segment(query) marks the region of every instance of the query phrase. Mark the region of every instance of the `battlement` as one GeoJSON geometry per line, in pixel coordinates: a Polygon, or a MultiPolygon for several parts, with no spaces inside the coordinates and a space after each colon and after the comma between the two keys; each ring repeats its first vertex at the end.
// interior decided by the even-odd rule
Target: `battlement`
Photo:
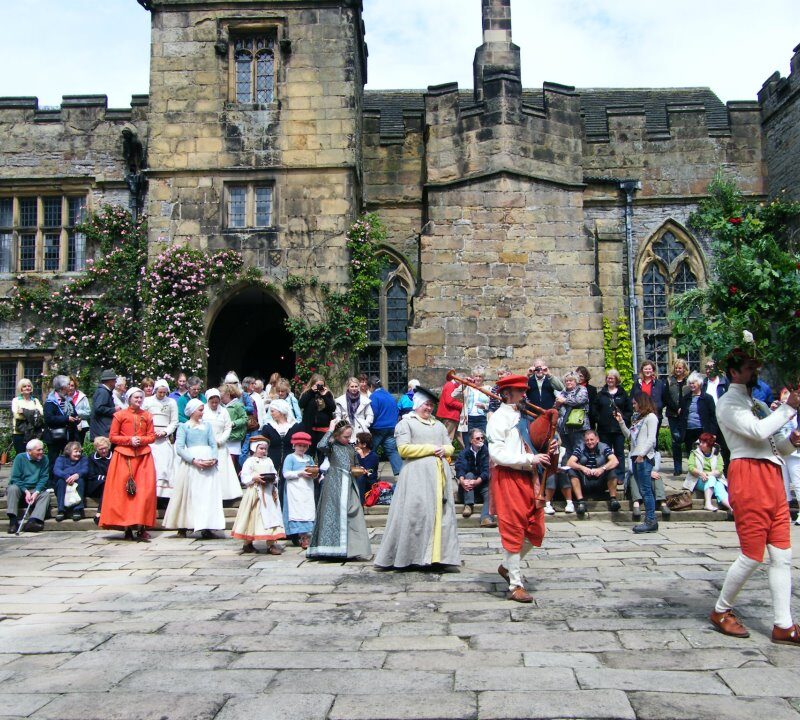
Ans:
{"type": "Polygon", "coordinates": [[[761,107],[763,123],[769,122],[773,116],[796,99],[800,90],[800,44],[793,48],[794,54],[790,62],[790,74],[783,78],[777,70],[766,80],[758,94],[758,100],[761,107]]]}
{"type": "Polygon", "coordinates": [[[429,87],[424,96],[426,125],[428,134],[426,163],[428,184],[439,184],[499,173],[512,173],[564,184],[580,184],[581,153],[580,102],[574,88],[546,82],[539,94],[524,93],[519,79],[514,73],[494,71],[484,74],[482,100],[470,102],[455,83],[429,87]]]}
{"type": "Polygon", "coordinates": [[[109,108],[107,95],[63,95],[60,106],[39,106],[39,100],[36,96],[10,97],[0,97],[0,122],[16,121],[49,122],[64,122],[77,112],[83,118],[101,121],[128,121],[145,120],[149,103],[149,96],[145,94],[131,96],[130,108],[109,108]]]}

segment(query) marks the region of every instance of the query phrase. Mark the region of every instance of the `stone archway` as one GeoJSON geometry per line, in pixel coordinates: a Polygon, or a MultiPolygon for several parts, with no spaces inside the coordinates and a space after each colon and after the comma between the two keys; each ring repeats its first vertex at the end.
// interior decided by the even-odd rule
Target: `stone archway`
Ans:
{"type": "Polygon", "coordinates": [[[266,291],[257,287],[247,287],[233,295],[218,312],[209,331],[208,381],[210,386],[217,385],[228,370],[235,370],[240,378],[249,375],[263,378],[266,382],[273,372],[278,372],[284,377],[291,379],[295,372],[295,357],[291,347],[292,337],[283,324],[288,315],[281,305],[266,291]]]}

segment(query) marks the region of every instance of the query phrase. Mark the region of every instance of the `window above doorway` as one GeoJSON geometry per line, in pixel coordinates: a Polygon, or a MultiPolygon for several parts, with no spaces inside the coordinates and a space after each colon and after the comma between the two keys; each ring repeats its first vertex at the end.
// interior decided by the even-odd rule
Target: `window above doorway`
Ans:
{"type": "Polygon", "coordinates": [[[274,228],[274,186],[269,183],[232,183],[225,186],[225,226],[227,230],[266,229],[274,228]]]}

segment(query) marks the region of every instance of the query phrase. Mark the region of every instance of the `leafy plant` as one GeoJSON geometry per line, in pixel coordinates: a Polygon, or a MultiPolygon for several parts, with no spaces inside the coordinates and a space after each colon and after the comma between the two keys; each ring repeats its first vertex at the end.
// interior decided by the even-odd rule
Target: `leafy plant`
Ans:
{"type": "Polygon", "coordinates": [[[742,346],[745,330],[753,335],[755,352],[785,381],[796,383],[800,377],[800,355],[797,351],[800,334],[800,260],[788,229],[793,221],[800,216],[800,203],[777,199],[767,203],[758,203],[745,200],[735,185],[718,174],[709,186],[709,196],[688,219],[692,229],[710,236],[716,271],[706,287],[688,291],[674,298],[670,315],[679,354],[702,351],[720,361],[735,347],[742,346]]]}

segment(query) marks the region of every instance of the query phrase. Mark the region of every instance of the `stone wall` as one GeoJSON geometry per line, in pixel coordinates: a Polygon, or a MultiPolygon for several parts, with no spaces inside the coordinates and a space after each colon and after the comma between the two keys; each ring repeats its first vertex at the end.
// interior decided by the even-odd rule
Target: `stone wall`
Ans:
{"type": "Polygon", "coordinates": [[[667,130],[656,134],[648,131],[645,111],[633,109],[608,110],[608,136],[599,140],[588,138],[584,145],[583,169],[586,177],[604,177],[640,180],[643,186],[637,196],[658,198],[699,197],[706,195],[708,185],[719,168],[738,183],[744,193],[759,195],[764,193],[762,150],[758,105],[754,103],[727,103],[729,126],[724,129],[709,129],[707,110],[699,104],[667,105],[667,130]]]}
{"type": "Polygon", "coordinates": [[[365,77],[364,50],[359,3],[348,0],[317,5],[301,2],[234,3],[228,6],[200,1],[188,6],[166,0],[154,0],[152,34],[149,198],[151,243],[154,252],[171,243],[188,243],[201,247],[232,247],[243,250],[247,263],[260,266],[270,280],[280,280],[288,274],[315,275],[324,281],[343,283],[346,279],[345,231],[360,210],[361,98],[365,77]],[[240,34],[263,35],[275,38],[275,86],[273,102],[255,105],[237,103],[232,83],[232,45],[240,34]],[[225,230],[225,185],[233,183],[273,183],[274,226],[257,232],[225,230]]]}
{"type": "Polygon", "coordinates": [[[537,353],[547,357],[554,372],[561,373],[579,364],[598,369],[602,363],[601,305],[594,284],[592,245],[583,228],[582,191],[507,174],[429,191],[429,223],[421,239],[421,266],[423,286],[414,306],[416,320],[409,337],[409,363],[424,383],[440,384],[447,368],[468,369],[478,363],[493,369],[501,364],[522,371],[537,353]]]}
{"type": "Polygon", "coordinates": [[[800,44],[794,50],[794,54],[790,66],[790,74],[783,79],[777,71],[764,84],[758,96],[762,109],[762,116],[764,139],[764,151],[767,169],[769,194],[774,197],[781,193],[794,200],[800,200],[800,44]]]}

